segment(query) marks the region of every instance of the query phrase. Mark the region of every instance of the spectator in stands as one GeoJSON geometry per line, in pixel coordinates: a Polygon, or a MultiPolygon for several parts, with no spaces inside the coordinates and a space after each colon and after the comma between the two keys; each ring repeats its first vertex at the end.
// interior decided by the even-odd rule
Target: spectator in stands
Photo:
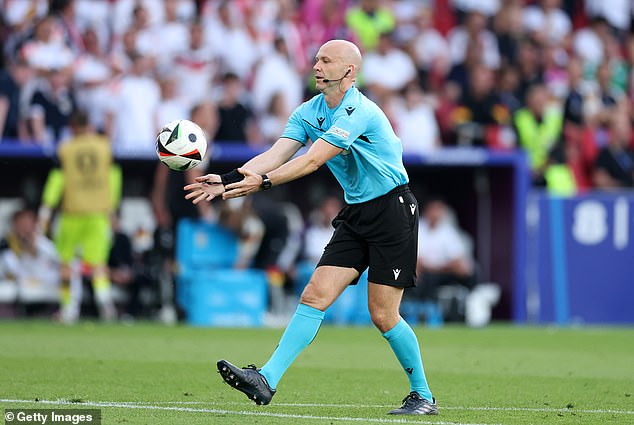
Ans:
{"type": "Polygon", "coordinates": [[[446,203],[441,198],[432,198],[425,204],[419,224],[418,258],[417,271],[419,282],[410,294],[423,299],[437,300],[439,288],[449,285],[459,285],[469,290],[475,286],[475,273],[474,262],[466,234],[460,229],[452,212],[446,203]]]}
{"type": "Polygon", "coordinates": [[[613,189],[627,187],[629,188],[634,187],[634,151],[631,147],[632,135],[631,123],[625,108],[617,108],[610,118],[611,129],[611,133],[608,144],[600,150],[595,163],[594,183],[597,188],[604,189],[613,189]]]}
{"type": "Polygon", "coordinates": [[[351,7],[347,12],[345,20],[347,26],[353,33],[355,38],[359,40],[361,49],[367,52],[371,52],[378,47],[380,34],[389,33],[394,30],[395,23],[395,19],[391,10],[386,6],[382,0],[360,0],[357,5],[351,7]]]}
{"type": "Polygon", "coordinates": [[[219,119],[219,124],[214,139],[219,142],[245,143],[257,143],[257,125],[254,114],[249,103],[243,82],[236,74],[228,73],[223,76],[222,83],[221,94],[217,104],[217,111],[219,119]]]}
{"type": "Polygon", "coordinates": [[[281,99],[284,103],[283,108],[289,112],[295,109],[303,100],[303,84],[302,79],[291,61],[285,39],[277,36],[273,42],[273,51],[264,56],[256,68],[251,92],[253,101],[253,108],[257,114],[261,114],[265,112],[271,104],[271,98],[276,94],[281,95],[281,99]]]}
{"type": "Polygon", "coordinates": [[[631,8],[631,1],[625,0],[613,0],[608,2],[601,0],[584,0],[585,10],[586,15],[591,18],[598,17],[604,18],[609,25],[621,32],[626,31],[631,24],[632,13],[634,12],[631,8]]]}
{"type": "Polygon", "coordinates": [[[238,248],[238,257],[234,265],[235,268],[242,269],[252,267],[254,263],[254,259],[260,248],[264,236],[265,230],[264,225],[254,211],[251,204],[252,199],[235,199],[223,203],[219,206],[218,217],[218,223],[224,228],[229,230],[236,235],[239,241],[238,248]]]}
{"type": "Polygon", "coordinates": [[[501,59],[502,65],[514,64],[516,59],[519,45],[522,39],[526,36],[523,24],[523,0],[510,0],[503,3],[499,11],[493,18],[493,30],[497,38],[501,59]]]}
{"type": "Polygon", "coordinates": [[[536,42],[530,39],[525,39],[520,42],[518,49],[516,63],[519,71],[520,81],[518,95],[523,104],[527,104],[527,93],[530,87],[543,84],[544,80],[543,76],[542,59],[542,49],[536,42]]]}
{"type": "Polygon", "coordinates": [[[497,69],[501,63],[499,50],[497,40],[494,34],[487,29],[487,17],[481,11],[473,10],[466,15],[464,24],[456,27],[451,30],[448,35],[448,40],[451,54],[452,64],[458,64],[465,60],[467,53],[467,47],[469,43],[477,43],[481,46],[482,52],[481,61],[487,67],[493,69],[497,69]]]}
{"type": "Polygon", "coordinates": [[[506,65],[500,70],[497,87],[497,97],[501,105],[502,105],[512,114],[514,113],[524,105],[518,94],[519,88],[519,73],[516,67],[512,65],[506,65]]]}
{"type": "Polygon", "coordinates": [[[27,108],[27,124],[30,131],[29,138],[42,146],[52,146],[69,136],[69,120],[76,108],[75,96],[71,86],[71,70],[59,68],[41,71],[45,76],[30,97],[27,108]]]}
{"type": "Polygon", "coordinates": [[[458,14],[458,18],[461,20],[468,19],[467,15],[475,11],[488,18],[496,14],[500,7],[500,0],[450,0],[450,2],[458,14]]]}
{"type": "Polygon", "coordinates": [[[560,137],[562,131],[563,119],[561,111],[556,107],[551,105],[547,88],[543,85],[534,85],[529,90],[526,96],[526,106],[515,112],[513,121],[517,135],[518,145],[527,153],[534,185],[545,185],[544,174],[550,152],[560,137]]]}
{"type": "Polygon", "coordinates": [[[389,115],[395,129],[396,133],[399,137],[403,146],[403,153],[413,153],[422,155],[427,154],[439,148],[441,144],[440,139],[440,134],[433,107],[433,102],[430,97],[425,95],[417,82],[410,82],[402,92],[402,99],[395,96],[394,106],[391,108],[393,113],[389,115]]]}
{"type": "Polygon", "coordinates": [[[486,139],[487,129],[492,126],[508,124],[509,118],[508,112],[498,100],[494,91],[495,83],[493,71],[481,64],[471,69],[468,89],[463,93],[453,114],[454,130],[457,136],[457,143],[461,145],[467,145],[486,146],[486,139]]]}
{"type": "Polygon", "coordinates": [[[299,258],[301,249],[301,234],[303,230],[303,220],[297,207],[293,203],[274,200],[266,196],[254,196],[252,207],[264,225],[265,230],[260,247],[254,259],[253,266],[266,272],[271,294],[271,313],[275,319],[287,320],[288,306],[286,299],[286,292],[290,286],[289,276],[295,261],[299,258]]]}
{"type": "Polygon", "coordinates": [[[75,59],[76,55],[64,42],[64,35],[53,16],[49,15],[40,20],[35,26],[32,39],[28,40],[20,49],[20,54],[27,62],[31,66],[39,71],[47,71],[55,69],[61,69],[69,67],[75,59]]]}
{"type": "Polygon", "coordinates": [[[342,207],[342,202],[339,196],[328,196],[321,201],[317,209],[311,212],[307,228],[304,235],[304,257],[315,266],[318,262],[322,255],[325,247],[332,236],[332,222],[342,207]]]}
{"type": "Polygon", "coordinates": [[[83,33],[83,40],[84,52],[79,55],[74,65],[73,76],[73,81],[76,92],[78,107],[88,112],[90,120],[92,126],[100,132],[105,132],[105,110],[107,95],[107,86],[113,75],[113,72],[101,46],[97,33],[94,29],[88,28],[83,33]]]}
{"type": "Polygon", "coordinates": [[[372,51],[367,54],[364,62],[363,73],[364,82],[371,97],[380,100],[391,94],[397,93],[405,88],[407,84],[413,81],[417,78],[417,71],[413,60],[407,53],[395,45],[393,37],[394,33],[380,33],[378,44],[376,50],[372,51]]]}
{"type": "MultiPolygon", "coordinates": [[[[205,19],[206,36],[209,43],[217,53],[220,60],[220,73],[225,74],[230,73],[245,81],[250,77],[254,66],[264,50],[258,33],[252,33],[248,31],[246,17],[240,12],[238,2],[223,0],[216,3],[215,13],[205,19]]],[[[212,6],[214,2],[209,2],[211,8],[212,6]]]]}
{"type": "Polygon", "coordinates": [[[602,62],[605,56],[604,46],[604,42],[610,34],[611,29],[605,18],[601,16],[596,16],[591,19],[589,26],[578,29],[573,35],[572,45],[574,54],[582,58],[585,64],[591,67],[595,67],[602,62]]]}
{"type": "Polygon", "coordinates": [[[130,156],[136,155],[155,158],[156,114],[160,99],[160,89],[156,81],[151,75],[152,59],[137,52],[131,56],[132,66],[129,72],[125,74],[110,86],[106,118],[106,130],[112,142],[115,153],[130,156]]]}
{"type": "Polygon", "coordinates": [[[16,287],[18,296],[16,301],[44,301],[54,303],[57,299],[60,281],[59,266],[59,260],[54,243],[37,230],[37,218],[34,211],[23,207],[14,213],[11,222],[11,229],[0,242],[0,280],[14,283],[16,287]]]}
{"type": "Polygon", "coordinates": [[[49,14],[54,18],[55,23],[62,35],[64,44],[70,48],[76,56],[80,54],[84,51],[84,45],[80,30],[77,24],[75,9],[75,4],[76,0],[49,0],[49,14]]]}
{"type": "Polygon", "coordinates": [[[345,20],[347,9],[348,0],[304,0],[301,6],[301,15],[302,31],[305,41],[308,60],[312,62],[314,56],[320,46],[327,41],[333,39],[353,39],[354,37],[351,30],[346,27],[345,20]]]}
{"type": "Polygon", "coordinates": [[[100,317],[104,320],[113,320],[117,317],[112,299],[111,285],[107,272],[110,227],[109,218],[118,205],[121,194],[121,171],[113,162],[109,139],[95,133],[89,122],[87,114],[78,110],[71,118],[73,137],[65,143],[61,144],[57,152],[61,167],[52,169],[45,184],[39,216],[41,229],[47,229],[52,212],[61,201],[61,214],[55,240],[62,265],[61,271],[62,281],[60,297],[60,320],[66,323],[74,323],[79,317],[79,309],[80,299],[71,290],[71,266],[80,250],[82,262],[91,267],[93,292],[99,311],[100,317]]]}
{"type": "Polygon", "coordinates": [[[163,5],[164,10],[162,23],[158,24],[150,24],[148,10],[139,5],[135,9],[135,15],[139,13],[141,23],[137,28],[138,32],[137,41],[137,51],[146,52],[156,60],[156,66],[158,71],[162,73],[169,72],[173,58],[179,53],[187,49],[189,41],[189,29],[186,24],[179,20],[177,5],[177,0],[164,0],[163,5]]]}
{"type": "Polygon", "coordinates": [[[17,139],[26,140],[28,135],[25,121],[20,116],[20,98],[24,85],[33,77],[33,71],[27,64],[19,60],[14,60],[9,63],[6,69],[0,69],[0,138],[17,139]]]}
{"type": "Polygon", "coordinates": [[[560,45],[570,36],[572,29],[572,25],[569,17],[561,8],[561,0],[540,0],[538,4],[525,6],[523,15],[524,27],[531,36],[543,46],[554,45],[560,45]]]}
{"type": "Polygon", "coordinates": [[[449,71],[451,66],[451,59],[449,53],[449,47],[445,38],[433,27],[433,11],[431,6],[421,6],[416,22],[417,26],[417,32],[412,41],[413,55],[418,71],[419,78],[425,88],[438,88],[439,85],[449,71]]]}
{"type": "Polygon", "coordinates": [[[161,98],[157,107],[156,113],[155,134],[164,126],[171,121],[184,118],[190,116],[186,101],[180,97],[177,91],[177,81],[176,76],[170,73],[165,75],[159,80],[159,84],[161,93],[161,98]]]}
{"type": "Polygon", "coordinates": [[[137,253],[134,252],[131,240],[129,236],[121,230],[120,222],[120,218],[118,214],[113,214],[111,222],[112,228],[112,242],[109,253],[108,262],[108,268],[110,281],[126,295],[126,300],[121,316],[122,320],[128,320],[139,317],[144,312],[141,297],[141,291],[147,288],[151,288],[154,290],[155,283],[145,274],[146,262],[139,258],[137,253]]]}
{"type": "Polygon", "coordinates": [[[176,53],[172,63],[172,72],[177,80],[177,87],[179,96],[189,103],[188,107],[192,106],[204,100],[212,90],[212,83],[217,71],[218,61],[216,54],[211,46],[207,41],[204,34],[204,30],[201,20],[196,20],[190,25],[189,34],[189,47],[176,53]]]}
{"type": "Polygon", "coordinates": [[[261,114],[258,121],[259,131],[263,143],[268,144],[273,144],[277,139],[284,129],[289,116],[290,116],[290,111],[287,107],[285,99],[285,92],[279,91],[273,94],[270,98],[269,105],[266,111],[261,114]]]}
{"type": "MultiPolygon", "coordinates": [[[[286,49],[288,53],[287,57],[292,65],[293,70],[300,75],[304,75],[308,70],[312,62],[313,53],[308,54],[305,37],[301,21],[297,19],[299,15],[299,2],[296,0],[277,0],[277,14],[272,24],[271,31],[275,34],[273,42],[275,48],[277,48],[276,41],[277,38],[282,38],[286,49]]],[[[263,59],[266,59],[267,55],[263,55],[263,59]]],[[[253,13],[258,13],[255,9],[253,13]]]]}

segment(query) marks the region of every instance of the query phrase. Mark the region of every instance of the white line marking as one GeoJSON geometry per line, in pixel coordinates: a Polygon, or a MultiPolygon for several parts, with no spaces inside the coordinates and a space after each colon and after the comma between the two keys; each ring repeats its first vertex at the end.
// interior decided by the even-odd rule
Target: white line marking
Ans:
{"type": "MultiPolygon", "coordinates": [[[[634,415],[634,411],[621,410],[599,409],[552,408],[507,407],[494,407],[486,406],[482,407],[452,406],[438,405],[441,410],[480,411],[506,411],[561,412],[590,413],[603,414],[615,414],[634,415]]],[[[393,408],[395,405],[371,404],[348,404],[294,403],[279,403],[275,402],[273,406],[290,407],[317,407],[362,408],[393,408]]],[[[151,405],[242,405],[245,403],[237,402],[190,401],[145,401],[140,403],[151,405]]],[[[136,402],[118,402],[122,404],[139,404],[136,402]]]]}
{"type": "MultiPolygon", "coordinates": [[[[75,407],[81,407],[85,406],[96,407],[107,407],[148,410],[178,411],[183,412],[208,413],[234,415],[259,416],[283,418],[306,419],[341,421],[371,422],[374,423],[422,423],[418,417],[416,422],[410,421],[403,419],[387,419],[355,417],[337,417],[306,415],[277,413],[269,412],[243,411],[236,411],[220,409],[207,409],[183,407],[151,405],[145,404],[133,404],[130,402],[93,402],[87,401],[80,403],[74,403],[64,400],[53,401],[49,400],[41,400],[36,402],[32,400],[22,400],[0,399],[0,402],[7,403],[26,403],[60,405],[71,405],[75,407]]],[[[437,421],[425,422],[441,425],[497,425],[495,424],[483,424],[437,421]]]]}
{"type": "MultiPolygon", "coordinates": [[[[246,404],[241,402],[185,401],[155,401],[133,402],[89,402],[75,403],[65,400],[39,400],[41,401],[27,400],[0,399],[0,402],[13,403],[38,403],[51,404],[86,405],[109,407],[123,407],[157,409],[162,409],[161,405],[209,405],[213,406],[226,405],[233,405],[237,406],[246,404]]],[[[473,411],[515,411],[538,412],[568,412],[594,414],[613,414],[634,415],[634,411],[606,409],[531,408],[527,407],[505,407],[475,406],[471,407],[463,406],[449,406],[439,405],[440,410],[473,411]]],[[[287,407],[322,407],[345,408],[393,408],[395,405],[371,404],[340,404],[318,403],[275,403],[274,406],[287,407]]],[[[217,409],[195,409],[191,411],[208,411],[232,413],[238,413],[243,414],[243,412],[226,411],[217,409]]],[[[267,412],[244,412],[251,414],[270,414],[267,412]]],[[[346,418],[346,420],[357,420],[353,418],[346,418]]],[[[275,415],[285,415],[283,414],[272,414],[275,415]]],[[[395,420],[385,420],[391,422],[395,420]]]]}

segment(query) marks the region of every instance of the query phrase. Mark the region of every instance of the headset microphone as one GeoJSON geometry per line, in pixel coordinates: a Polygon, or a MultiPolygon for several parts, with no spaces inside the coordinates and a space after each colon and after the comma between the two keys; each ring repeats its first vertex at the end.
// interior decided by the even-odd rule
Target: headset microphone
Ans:
{"type": "Polygon", "coordinates": [[[334,80],[325,79],[325,78],[321,80],[325,83],[336,82],[343,80],[346,76],[347,77],[351,70],[350,71],[350,67],[345,74],[344,75],[344,76],[339,79],[332,79],[334,80]]]}

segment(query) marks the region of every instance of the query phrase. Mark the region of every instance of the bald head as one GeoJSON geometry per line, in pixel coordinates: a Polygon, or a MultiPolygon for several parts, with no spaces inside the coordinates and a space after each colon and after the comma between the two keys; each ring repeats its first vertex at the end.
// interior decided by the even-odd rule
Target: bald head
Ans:
{"type": "Polygon", "coordinates": [[[319,52],[323,52],[334,59],[338,59],[346,65],[354,65],[357,72],[360,68],[362,63],[362,56],[358,47],[353,43],[346,40],[331,40],[323,44],[319,52]]]}

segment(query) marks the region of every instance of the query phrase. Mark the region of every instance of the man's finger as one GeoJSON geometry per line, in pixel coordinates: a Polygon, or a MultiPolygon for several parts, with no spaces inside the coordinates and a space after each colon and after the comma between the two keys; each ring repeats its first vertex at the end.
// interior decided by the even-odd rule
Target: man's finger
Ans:
{"type": "Polygon", "coordinates": [[[190,199],[197,196],[201,193],[203,193],[203,192],[199,190],[195,190],[185,195],[185,199],[190,199]]]}
{"type": "Polygon", "coordinates": [[[191,184],[185,185],[183,189],[186,190],[200,189],[201,188],[201,184],[199,183],[193,183],[191,184]]]}
{"type": "Polygon", "coordinates": [[[202,192],[193,202],[194,204],[198,204],[200,201],[204,200],[204,198],[208,195],[204,192],[202,192]]]}

